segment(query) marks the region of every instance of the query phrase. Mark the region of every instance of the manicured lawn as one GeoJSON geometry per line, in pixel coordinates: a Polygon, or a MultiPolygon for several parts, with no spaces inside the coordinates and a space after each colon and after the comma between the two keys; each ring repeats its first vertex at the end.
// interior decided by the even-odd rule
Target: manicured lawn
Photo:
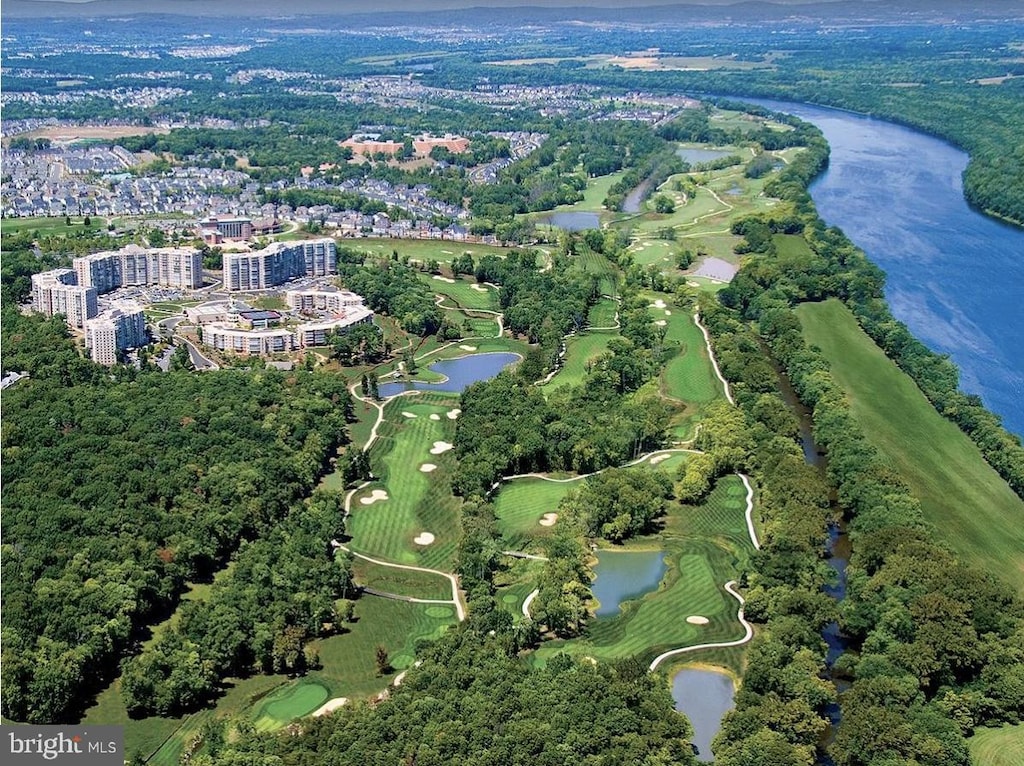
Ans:
{"type": "Polygon", "coordinates": [[[668,270],[674,266],[672,255],[677,249],[684,249],[684,247],[669,241],[643,237],[634,242],[628,250],[633,256],[636,263],[645,266],[657,264],[664,270],[668,270]]]}
{"type": "Polygon", "coordinates": [[[411,260],[422,262],[433,260],[443,263],[450,262],[454,255],[470,251],[475,261],[488,254],[504,257],[506,250],[502,247],[444,240],[381,239],[367,239],[340,240],[339,246],[376,255],[391,255],[394,250],[401,256],[409,256],[411,260]]]}
{"type": "Polygon", "coordinates": [[[820,347],[831,364],[834,376],[849,396],[853,412],[869,440],[880,450],[888,465],[898,471],[921,502],[925,518],[934,525],[939,537],[965,558],[1024,591],[1024,529],[1019,522],[1024,516],[1024,503],[984,460],[976,446],[952,423],[938,414],[910,378],[900,370],[858,326],[854,317],[842,303],[832,300],[823,303],[805,304],[797,309],[808,342],[820,347]]]}
{"type": "Polygon", "coordinates": [[[379,437],[371,449],[371,464],[380,481],[359,492],[353,502],[347,532],[351,537],[353,550],[388,561],[449,570],[452,564],[459,535],[458,500],[451,495],[449,479],[455,460],[450,451],[437,455],[429,453],[435,442],[452,442],[456,423],[445,415],[456,404],[454,398],[429,395],[399,397],[387,404],[386,421],[379,430],[379,437]],[[388,499],[365,505],[360,501],[376,489],[388,492],[388,499]],[[422,531],[435,535],[435,541],[428,545],[418,545],[413,541],[422,531]],[[438,466],[432,473],[419,470],[425,463],[438,466]],[[410,418],[403,416],[404,411],[416,417],[410,418]],[[431,414],[437,415],[439,420],[430,419],[431,414]]]}
{"type": "Polygon", "coordinates": [[[507,482],[502,485],[495,499],[495,509],[498,520],[498,526],[507,544],[515,546],[528,544],[531,539],[548,535],[553,527],[546,527],[539,524],[545,513],[556,512],[560,501],[572,487],[578,486],[578,482],[552,482],[537,478],[527,477],[507,482]]]}
{"type": "Polygon", "coordinates": [[[544,386],[542,390],[553,390],[559,387],[581,385],[585,376],[587,365],[596,357],[607,351],[608,343],[616,335],[611,332],[592,332],[568,338],[566,346],[566,353],[563,366],[550,382],[544,386]]]}
{"type": "Polygon", "coordinates": [[[1024,762],[1024,723],[1015,725],[1007,725],[994,729],[984,728],[978,729],[968,740],[972,762],[978,766],[1018,766],[1024,762]]]}
{"type": "Polygon", "coordinates": [[[259,732],[275,730],[298,718],[313,712],[329,699],[329,690],[320,684],[304,679],[298,683],[288,685],[267,696],[257,708],[254,717],[254,729],[259,732]]]}
{"type": "Polygon", "coordinates": [[[722,387],[714,373],[703,337],[690,312],[672,308],[667,309],[672,314],[665,316],[665,309],[651,308],[652,314],[658,317],[658,321],[666,321],[665,349],[676,348],[676,352],[661,373],[660,384],[662,392],[669,397],[693,405],[707,404],[722,395],[722,387]]]}
{"type": "Polygon", "coordinates": [[[602,254],[593,252],[584,247],[578,258],[585,271],[598,276],[600,280],[600,289],[603,295],[616,295],[619,275],[618,269],[602,254]]]}
{"type": "Polygon", "coordinates": [[[614,327],[618,307],[618,303],[611,299],[602,298],[590,308],[588,315],[588,322],[591,327],[614,327]]]}
{"type": "Polygon", "coordinates": [[[450,283],[444,279],[437,279],[428,274],[421,274],[420,278],[433,292],[447,296],[451,300],[445,301],[448,306],[453,302],[462,308],[493,310],[498,310],[496,291],[493,287],[477,284],[475,278],[469,277],[461,277],[450,283]]]}
{"type": "Polygon", "coordinates": [[[392,666],[397,672],[411,665],[415,657],[415,646],[419,640],[439,637],[448,627],[455,624],[455,611],[453,606],[415,604],[363,595],[356,603],[356,622],[348,626],[349,632],[312,643],[319,653],[322,667],[308,675],[308,679],[322,684],[329,689],[331,698],[339,696],[354,698],[366,697],[377,693],[390,684],[390,677],[379,677],[376,670],[375,651],[378,645],[385,646],[392,666]]]}

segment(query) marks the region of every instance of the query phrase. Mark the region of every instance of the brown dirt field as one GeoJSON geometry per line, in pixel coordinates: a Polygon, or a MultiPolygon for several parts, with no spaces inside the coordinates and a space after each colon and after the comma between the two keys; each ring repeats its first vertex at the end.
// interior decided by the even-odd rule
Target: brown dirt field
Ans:
{"type": "Polygon", "coordinates": [[[22,135],[32,138],[44,137],[59,141],[70,141],[94,138],[104,139],[117,138],[128,136],[143,135],[148,133],[165,134],[170,131],[166,128],[156,128],[141,126],[60,126],[40,129],[22,135]]]}

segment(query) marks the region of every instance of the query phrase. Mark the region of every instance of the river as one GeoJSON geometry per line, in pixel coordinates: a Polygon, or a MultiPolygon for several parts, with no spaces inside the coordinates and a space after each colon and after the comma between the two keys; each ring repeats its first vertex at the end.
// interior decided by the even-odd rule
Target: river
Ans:
{"type": "Polygon", "coordinates": [[[819,126],[831,147],[830,166],[809,188],[820,214],[828,224],[837,226],[887,273],[886,297],[895,316],[931,349],[950,355],[961,371],[961,388],[980,396],[988,408],[1002,417],[1007,430],[1024,435],[1024,231],[975,212],[964,200],[961,174],[967,163],[967,155],[943,141],[902,126],[838,110],[793,103],[746,99],[796,116],[819,126]]]}

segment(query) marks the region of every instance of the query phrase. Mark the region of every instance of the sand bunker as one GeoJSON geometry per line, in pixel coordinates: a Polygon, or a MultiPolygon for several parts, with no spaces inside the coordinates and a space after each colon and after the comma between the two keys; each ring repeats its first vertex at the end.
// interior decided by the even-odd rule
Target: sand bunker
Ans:
{"type": "Polygon", "coordinates": [[[654,456],[650,458],[649,463],[652,465],[656,465],[661,462],[670,458],[672,456],[668,454],[660,454],[654,456]]]}
{"type": "Polygon", "coordinates": [[[387,500],[389,497],[386,491],[379,489],[374,489],[370,495],[360,499],[360,503],[367,506],[371,505],[379,501],[387,500]]]}
{"type": "Polygon", "coordinates": [[[455,420],[461,413],[461,409],[452,409],[447,413],[447,417],[452,420],[455,420]]]}
{"type": "Polygon", "coordinates": [[[415,418],[418,416],[413,413],[406,411],[404,411],[401,413],[403,417],[410,418],[415,418]]]}
{"type": "Polygon", "coordinates": [[[705,625],[709,623],[709,619],[705,617],[697,615],[691,615],[686,618],[687,622],[694,625],[705,625]]]}
{"type": "Polygon", "coordinates": [[[444,453],[452,449],[454,445],[444,441],[435,441],[430,451],[430,454],[439,455],[444,453]]]}
{"type": "Polygon", "coordinates": [[[471,345],[463,344],[458,347],[462,350],[471,351],[476,351],[478,347],[471,345]]]}
{"type": "Polygon", "coordinates": [[[489,289],[484,286],[479,284],[473,284],[472,283],[471,288],[480,292],[487,292],[488,290],[489,289]]]}
{"type": "Polygon", "coordinates": [[[414,542],[418,545],[428,545],[434,543],[435,537],[432,533],[426,532],[422,532],[414,538],[414,542]]]}
{"type": "Polygon", "coordinates": [[[434,275],[432,279],[448,283],[455,283],[454,279],[438,275],[434,275]]]}
{"type": "Polygon", "coordinates": [[[422,472],[427,473],[433,472],[438,467],[434,464],[430,463],[425,463],[421,465],[419,470],[422,472]]]}
{"type": "Polygon", "coordinates": [[[671,316],[671,311],[666,309],[664,313],[665,313],[666,316],[671,316]]]}
{"type": "Polygon", "coordinates": [[[657,320],[653,323],[658,326],[666,326],[667,324],[666,320],[657,320]]]}
{"type": "Polygon", "coordinates": [[[319,717],[330,713],[340,707],[348,703],[349,699],[345,697],[340,697],[329,700],[311,714],[314,717],[319,717]]]}
{"type": "Polygon", "coordinates": [[[694,287],[700,287],[700,283],[699,283],[695,281],[689,280],[685,283],[689,286],[694,287]]]}
{"type": "Polygon", "coordinates": [[[662,309],[666,308],[666,304],[664,300],[658,298],[652,305],[656,308],[662,309]]]}
{"type": "Polygon", "coordinates": [[[541,526],[549,527],[554,525],[558,518],[558,514],[553,512],[549,512],[544,514],[542,518],[538,521],[541,526]]]}
{"type": "Polygon", "coordinates": [[[429,415],[429,419],[434,421],[438,421],[442,418],[441,417],[438,413],[433,413],[429,415]]]}
{"type": "Polygon", "coordinates": [[[442,253],[451,255],[452,253],[453,255],[453,251],[447,250],[441,250],[442,253]]]}

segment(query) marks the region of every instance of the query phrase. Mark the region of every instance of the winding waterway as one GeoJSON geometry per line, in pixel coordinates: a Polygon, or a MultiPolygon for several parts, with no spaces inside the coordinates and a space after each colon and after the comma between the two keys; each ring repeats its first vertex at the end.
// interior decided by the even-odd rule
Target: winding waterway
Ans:
{"type": "Polygon", "coordinates": [[[846,112],[809,105],[747,99],[818,125],[831,146],[830,167],[811,185],[810,192],[824,221],[841,228],[887,274],[886,297],[895,316],[932,349],[949,354],[960,368],[963,390],[980,395],[987,407],[1002,417],[1007,430],[1024,435],[1024,231],[975,212],[964,200],[961,174],[967,163],[967,155],[943,141],[902,126],[846,112]]]}

